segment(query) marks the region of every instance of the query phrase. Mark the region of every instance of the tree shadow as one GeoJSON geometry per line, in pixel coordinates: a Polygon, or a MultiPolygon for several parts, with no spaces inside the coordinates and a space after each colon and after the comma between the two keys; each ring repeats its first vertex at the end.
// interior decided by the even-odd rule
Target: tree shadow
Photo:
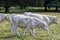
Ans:
{"type": "Polygon", "coordinates": [[[46,11],[42,9],[34,9],[36,10],[32,9],[27,11],[28,12],[60,12],[60,10],[48,10],[46,11]]]}
{"type": "Polygon", "coordinates": [[[21,40],[25,40],[26,36],[17,36],[17,38],[21,40]]]}

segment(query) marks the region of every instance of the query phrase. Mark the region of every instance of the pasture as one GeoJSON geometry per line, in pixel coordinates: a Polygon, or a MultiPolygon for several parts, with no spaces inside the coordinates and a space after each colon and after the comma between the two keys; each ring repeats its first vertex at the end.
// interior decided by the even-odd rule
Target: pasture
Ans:
{"type": "MultiPolygon", "coordinates": [[[[49,26],[49,28],[50,36],[47,35],[46,31],[42,30],[40,30],[38,31],[38,35],[36,37],[32,37],[29,32],[25,35],[27,36],[23,36],[23,30],[25,29],[18,28],[21,35],[20,37],[15,34],[12,36],[10,32],[10,27],[11,29],[9,22],[10,21],[4,21],[1,23],[0,24],[0,40],[60,40],[60,17],[60,13],[54,12],[36,12],[36,13],[48,15],[52,15],[55,16],[53,15],[57,16],[59,23],[59,24],[53,24],[49,26]]],[[[20,13],[19,12],[19,14],[20,14],[20,13]]],[[[21,12],[21,14],[22,14],[22,13],[21,12]]]]}

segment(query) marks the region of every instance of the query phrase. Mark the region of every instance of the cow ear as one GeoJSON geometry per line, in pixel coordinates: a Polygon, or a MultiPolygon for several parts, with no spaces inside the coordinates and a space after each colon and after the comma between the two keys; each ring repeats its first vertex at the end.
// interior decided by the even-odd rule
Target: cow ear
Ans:
{"type": "Polygon", "coordinates": [[[25,19],[28,20],[28,18],[25,19]]]}

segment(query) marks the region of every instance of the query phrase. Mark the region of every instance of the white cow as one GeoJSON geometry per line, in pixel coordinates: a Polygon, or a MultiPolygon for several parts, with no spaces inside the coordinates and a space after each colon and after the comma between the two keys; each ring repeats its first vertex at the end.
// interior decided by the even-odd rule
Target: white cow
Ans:
{"type": "Polygon", "coordinates": [[[24,12],[24,15],[27,16],[35,17],[47,22],[48,25],[50,22],[49,18],[47,17],[45,16],[47,15],[43,15],[34,13],[28,12],[24,12]]]}
{"type": "Polygon", "coordinates": [[[9,14],[4,14],[0,13],[0,22],[1,22],[9,18],[9,14]]]}
{"type": "Polygon", "coordinates": [[[49,25],[53,23],[58,23],[57,20],[58,22],[57,17],[57,16],[45,15],[34,13],[28,12],[24,12],[25,17],[26,16],[35,17],[47,22],[48,26],[49,25]]]}
{"type": "Polygon", "coordinates": [[[34,17],[36,17],[42,20],[43,20],[43,18],[41,14],[38,14],[34,13],[34,14],[30,12],[24,12],[24,15],[34,17]]]}
{"type": "Polygon", "coordinates": [[[11,28],[11,32],[13,35],[15,29],[17,34],[17,35],[21,36],[20,35],[18,31],[17,26],[19,26],[21,28],[25,28],[23,36],[24,35],[26,35],[26,31],[27,33],[30,28],[32,31],[31,35],[32,34],[34,37],[35,30],[33,29],[40,28],[41,28],[47,31],[47,32],[49,36],[49,30],[48,26],[46,22],[41,20],[37,18],[26,16],[22,15],[12,14],[10,17],[11,28]]]}
{"type": "Polygon", "coordinates": [[[26,16],[35,17],[41,20],[45,21],[48,26],[51,24],[55,23],[56,25],[58,23],[57,16],[53,16],[47,15],[38,14],[29,12],[24,12],[25,17],[26,16]]]}

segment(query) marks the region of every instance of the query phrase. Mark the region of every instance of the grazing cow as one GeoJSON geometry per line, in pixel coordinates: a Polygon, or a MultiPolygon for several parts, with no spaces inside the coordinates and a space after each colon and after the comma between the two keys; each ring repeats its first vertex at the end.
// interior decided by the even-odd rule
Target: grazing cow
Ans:
{"type": "Polygon", "coordinates": [[[35,17],[41,20],[45,21],[48,26],[51,24],[56,23],[54,24],[58,24],[57,16],[53,16],[47,15],[38,14],[29,12],[24,12],[25,17],[26,16],[35,17]]]}
{"type": "Polygon", "coordinates": [[[24,12],[24,15],[27,16],[35,17],[47,22],[48,25],[54,23],[58,23],[57,20],[57,16],[52,16],[48,15],[36,14],[37,13],[34,14],[30,12],[24,12]]]}
{"type": "Polygon", "coordinates": [[[31,32],[33,33],[31,33],[34,37],[35,35],[34,36],[35,30],[33,29],[40,28],[41,28],[47,31],[48,36],[49,34],[49,30],[48,26],[46,22],[41,20],[37,18],[26,16],[22,15],[12,14],[10,17],[11,28],[11,32],[13,35],[15,29],[18,36],[20,36],[20,35],[18,31],[17,26],[19,26],[21,28],[25,28],[23,36],[24,35],[26,35],[26,31],[27,33],[29,29],[33,30],[31,32]]]}
{"type": "Polygon", "coordinates": [[[35,17],[47,22],[48,25],[50,22],[49,18],[47,17],[45,16],[47,15],[43,15],[34,13],[34,14],[30,12],[24,12],[24,15],[27,16],[35,17]]]}

